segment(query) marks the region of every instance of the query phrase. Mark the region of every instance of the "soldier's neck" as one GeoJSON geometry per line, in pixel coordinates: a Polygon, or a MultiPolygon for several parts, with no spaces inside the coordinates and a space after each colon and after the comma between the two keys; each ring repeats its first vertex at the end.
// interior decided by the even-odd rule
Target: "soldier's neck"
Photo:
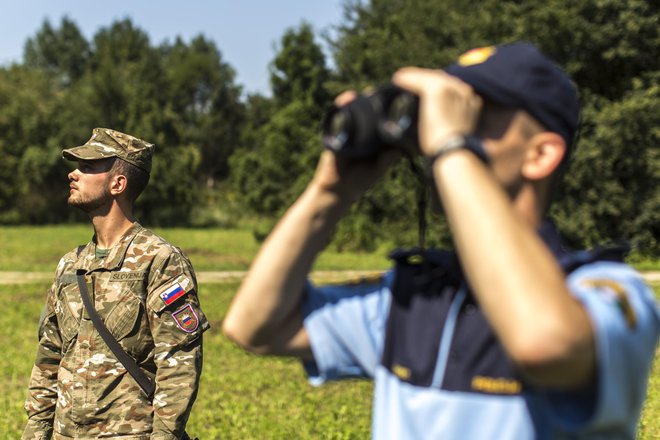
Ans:
{"type": "Polygon", "coordinates": [[[90,215],[91,220],[95,231],[96,243],[99,248],[109,249],[125,234],[127,230],[131,228],[135,222],[131,212],[126,212],[126,210],[115,206],[103,214],[94,215],[90,215]]]}

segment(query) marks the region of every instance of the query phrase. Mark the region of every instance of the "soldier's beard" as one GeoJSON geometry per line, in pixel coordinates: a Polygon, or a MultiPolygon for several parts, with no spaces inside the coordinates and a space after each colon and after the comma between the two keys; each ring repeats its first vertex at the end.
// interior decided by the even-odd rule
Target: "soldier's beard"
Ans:
{"type": "Polygon", "coordinates": [[[101,210],[104,206],[109,206],[111,201],[111,197],[109,193],[103,192],[95,196],[83,196],[79,191],[69,196],[67,201],[69,206],[77,208],[86,213],[89,213],[101,210]]]}

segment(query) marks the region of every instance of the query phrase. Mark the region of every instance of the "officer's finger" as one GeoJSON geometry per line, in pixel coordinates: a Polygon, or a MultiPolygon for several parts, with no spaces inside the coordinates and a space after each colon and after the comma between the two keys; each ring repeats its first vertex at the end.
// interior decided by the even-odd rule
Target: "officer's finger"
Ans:
{"type": "Polygon", "coordinates": [[[392,78],[393,83],[418,95],[435,93],[444,88],[451,88],[467,95],[473,94],[472,87],[459,79],[441,70],[412,67],[404,67],[395,72],[392,78]]]}
{"type": "Polygon", "coordinates": [[[469,85],[443,71],[409,67],[398,70],[393,77],[393,82],[419,96],[420,100],[419,133],[420,147],[423,153],[445,140],[451,135],[472,133],[474,129],[481,105],[481,100],[469,85]]]}
{"type": "Polygon", "coordinates": [[[357,93],[353,90],[348,90],[343,92],[335,98],[335,104],[340,107],[345,105],[352,101],[357,97],[357,93]]]}

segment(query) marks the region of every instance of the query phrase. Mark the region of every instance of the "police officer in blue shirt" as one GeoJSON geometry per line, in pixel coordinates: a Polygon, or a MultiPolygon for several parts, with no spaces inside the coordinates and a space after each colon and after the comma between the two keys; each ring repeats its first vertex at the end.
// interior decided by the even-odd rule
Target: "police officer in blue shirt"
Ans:
{"type": "MultiPolygon", "coordinates": [[[[515,43],[471,50],[444,71],[407,67],[395,72],[392,83],[419,96],[419,152],[428,159],[434,184],[450,226],[456,251],[426,250],[421,255],[400,251],[392,254],[396,266],[376,282],[342,287],[316,287],[306,280],[314,259],[327,243],[334,226],[355,200],[401,156],[397,149],[384,149],[373,159],[352,160],[325,150],[312,181],[265,242],[231,306],[224,323],[225,334],[252,352],[301,357],[312,384],[353,375],[375,378],[372,437],[400,439],[549,439],[634,438],[660,328],[660,314],[651,290],[615,251],[567,252],[555,228],[545,218],[556,176],[568,158],[578,124],[579,105],[576,89],[568,77],[530,43],[515,43]]],[[[348,91],[337,98],[337,105],[347,105],[356,95],[348,91]]]]}

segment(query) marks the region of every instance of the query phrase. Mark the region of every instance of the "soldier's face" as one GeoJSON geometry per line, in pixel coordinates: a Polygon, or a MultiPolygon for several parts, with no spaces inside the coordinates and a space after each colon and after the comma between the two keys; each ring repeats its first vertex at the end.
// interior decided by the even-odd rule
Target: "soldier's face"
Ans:
{"type": "Polygon", "coordinates": [[[68,175],[70,183],[70,191],[68,201],[69,205],[80,209],[87,213],[97,211],[109,205],[112,199],[110,192],[111,170],[114,159],[91,160],[93,161],[78,160],[78,167],[68,175]]]}

